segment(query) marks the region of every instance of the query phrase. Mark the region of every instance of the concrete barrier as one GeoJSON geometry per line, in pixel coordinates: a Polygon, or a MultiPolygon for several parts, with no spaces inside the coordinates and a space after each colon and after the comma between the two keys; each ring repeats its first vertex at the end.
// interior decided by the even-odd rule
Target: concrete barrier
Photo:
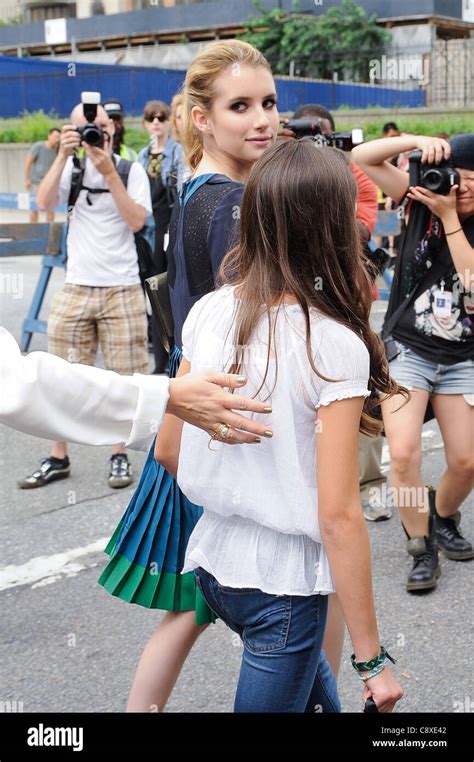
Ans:
{"type": "Polygon", "coordinates": [[[26,191],[24,184],[25,166],[27,156],[32,144],[18,143],[11,144],[0,144],[0,193],[14,192],[17,193],[26,191]]]}

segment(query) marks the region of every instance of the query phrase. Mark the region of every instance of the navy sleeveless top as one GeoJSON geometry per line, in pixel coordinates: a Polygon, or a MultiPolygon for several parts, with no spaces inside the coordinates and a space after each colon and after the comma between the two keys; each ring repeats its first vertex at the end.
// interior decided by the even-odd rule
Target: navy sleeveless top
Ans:
{"type": "Polygon", "coordinates": [[[240,229],[240,208],[244,185],[239,182],[234,181],[224,175],[215,173],[201,175],[184,183],[179,198],[179,204],[174,205],[169,231],[168,260],[168,283],[174,323],[174,342],[181,350],[182,338],[182,327],[193,304],[215,288],[216,276],[223,258],[229,249],[237,243],[240,229]]]}

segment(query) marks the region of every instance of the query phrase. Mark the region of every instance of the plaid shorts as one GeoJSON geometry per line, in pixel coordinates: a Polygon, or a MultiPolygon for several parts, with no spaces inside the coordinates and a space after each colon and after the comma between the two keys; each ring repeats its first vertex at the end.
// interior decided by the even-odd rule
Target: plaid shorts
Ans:
{"type": "Polygon", "coordinates": [[[123,375],[131,375],[135,372],[149,374],[147,335],[147,320],[144,294],[141,285],[102,287],[93,287],[71,284],[67,284],[53,297],[48,320],[48,352],[70,361],[90,365],[95,363],[98,343],[100,344],[106,368],[123,375]]]}

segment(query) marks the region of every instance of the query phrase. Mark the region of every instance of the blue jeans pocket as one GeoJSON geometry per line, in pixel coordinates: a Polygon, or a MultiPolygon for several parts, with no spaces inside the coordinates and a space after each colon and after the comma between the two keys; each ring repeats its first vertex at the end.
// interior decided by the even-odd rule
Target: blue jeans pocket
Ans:
{"type": "Polygon", "coordinates": [[[269,612],[254,623],[246,626],[243,631],[243,639],[244,643],[249,650],[254,653],[267,653],[282,650],[286,647],[289,632],[290,622],[291,607],[290,606],[269,612]]]}
{"type": "Polygon", "coordinates": [[[287,643],[290,625],[291,613],[291,597],[286,595],[278,596],[265,593],[258,589],[225,589],[218,585],[216,596],[221,607],[233,622],[238,623],[242,628],[241,637],[248,650],[254,653],[266,653],[284,649],[287,643]]]}

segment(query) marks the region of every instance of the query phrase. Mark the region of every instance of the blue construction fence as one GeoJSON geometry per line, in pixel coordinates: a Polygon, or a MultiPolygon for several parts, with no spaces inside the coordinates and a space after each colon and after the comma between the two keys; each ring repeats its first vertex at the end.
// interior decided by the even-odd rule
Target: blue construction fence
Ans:
{"type": "MultiPolygon", "coordinates": [[[[168,103],[183,84],[185,71],[121,65],[98,65],[79,62],[57,61],[0,56],[0,118],[17,117],[24,112],[31,112],[42,109],[46,113],[54,112],[60,117],[66,117],[80,98],[81,91],[100,91],[103,99],[116,98],[121,101],[127,114],[141,116],[146,101],[150,99],[161,99],[168,103]]],[[[341,83],[285,77],[276,77],[279,111],[284,112],[294,111],[301,103],[318,102],[333,110],[345,105],[354,108],[379,107],[393,108],[425,106],[425,93],[422,89],[406,90],[374,85],[341,83]]]]}

